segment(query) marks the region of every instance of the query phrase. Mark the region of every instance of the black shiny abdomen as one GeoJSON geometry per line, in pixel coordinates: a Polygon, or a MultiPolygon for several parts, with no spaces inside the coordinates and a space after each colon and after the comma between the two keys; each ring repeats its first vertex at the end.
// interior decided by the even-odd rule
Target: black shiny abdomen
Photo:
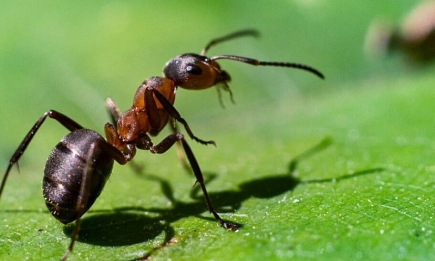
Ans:
{"type": "Polygon", "coordinates": [[[79,217],[76,205],[80,191],[82,179],[87,175],[90,183],[89,190],[81,194],[88,197],[87,203],[80,212],[83,214],[92,206],[96,199],[100,194],[106,182],[110,175],[113,165],[113,159],[99,148],[98,143],[106,141],[97,132],[86,129],[81,129],[70,133],[61,140],[52,151],[49,156],[45,166],[43,184],[43,194],[47,207],[53,216],[61,222],[65,224],[69,223],[75,220],[79,217]],[[87,164],[92,164],[89,173],[85,173],[87,164]],[[94,151],[89,154],[89,149],[95,147],[94,151]],[[96,146],[91,146],[94,142],[96,146]]]}

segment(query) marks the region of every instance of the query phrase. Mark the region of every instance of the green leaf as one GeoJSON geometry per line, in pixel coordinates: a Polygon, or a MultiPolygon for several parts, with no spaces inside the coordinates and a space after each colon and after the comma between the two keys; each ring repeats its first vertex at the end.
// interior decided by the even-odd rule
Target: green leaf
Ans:
{"type": "MultiPolygon", "coordinates": [[[[111,96],[123,110],[129,108],[136,88],[147,77],[158,75],[165,62],[175,55],[201,50],[209,40],[242,28],[258,28],[262,34],[261,38],[236,40],[211,48],[210,54],[233,54],[265,60],[301,62],[317,68],[327,76],[325,82],[304,71],[276,68],[256,67],[224,60],[220,64],[232,77],[231,88],[236,104],[231,103],[228,93],[223,93],[225,109],[221,108],[215,90],[194,92],[179,89],[175,106],[199,138],[216,140],[217,148],[188,141],[204,173],[212,201],[223,218],[242,225],[236,233],[220,228],[209,212],[193,177],[183,169],[173,148],[162,156],[139,151],[131,166],[116,165],[105,189],[93,207],[83,216],[78,240],[68,260],[135,260],[151,256],[152,260],[349,260],[434,260],[433,189],[435,134],[433,68],[410,69],[398,56],[385,61],[366,61],[361,50],[365,33],[371,20],[383,12],[397,23],[415,1],[384,1],[380,3],[351,3],[336,1],[282,1],[254,3],[250,1],[207,2],[116,2],[96,1],[71,4],[42,1],[24,4],[16,1],[5,1],[0,12],[0,104],[1,170],[6,169],[8,160],[34,122],[49,108],[61,111],[84,125],[101,133],[108,119],[104,104],[104,97],[111,96]]],[[[64,226],[55,220],[45,208],[40,187],[44,163],[51,149],[68,131],[50,118],[41,128],[19,163],[19,168],[13,168],[0,201],[0,260],[58,260],[68,247],[74,224],[64,226]]],[[[170,133],[166,130],[153,139],[157,143],[170,133]]]]}

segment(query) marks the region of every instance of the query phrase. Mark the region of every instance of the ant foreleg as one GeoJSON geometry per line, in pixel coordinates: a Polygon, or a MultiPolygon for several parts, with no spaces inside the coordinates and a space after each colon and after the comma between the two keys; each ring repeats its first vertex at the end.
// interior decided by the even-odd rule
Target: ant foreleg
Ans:
{"type": "Polygon", "coordinates": [[[187,123],[181,116],[179,113],[171,103],[158,91],[154,89],[150,89],[145,92],[146,97],[148,92],[152,92],[162,105],[170,116],[183,125],[189,136],[190,137],[196,141],[200,143],[205,145],[210,144],[216,145],[214,141],[205,141],[198,138],[194,135],[187,123]]]}

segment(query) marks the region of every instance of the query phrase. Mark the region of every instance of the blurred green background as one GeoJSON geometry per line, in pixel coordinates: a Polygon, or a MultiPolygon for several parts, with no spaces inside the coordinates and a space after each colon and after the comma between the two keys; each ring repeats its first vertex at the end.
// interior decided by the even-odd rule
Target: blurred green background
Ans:
{"type": "MultiPolygon", "coordinates": [[[[161,156],[139,151],[134,162],[144,169],[138,174],[129,166],[116,166],[104,192],[84,218],[80,238],[69,260],[132,260],[144,257],[151,251],[152,260],[308,260],[429,260],[434,258],[434,170],[434,67],[413,68],[399,55],[383,60],[369,60],[364,57],[363,48],[365,34],[371,21],[382,14],[398,24],[417,1],[384,0],[380,2],[332,0],[255,1],[77,1],[73,2],[4,0],[0,9],[0,142],[0,169],[5,170],[10,157],[34,122],[47,110],[54,109],[64,113],[85,126],[101,133],[108,117],[103,100],[110,95],[123,111],[130,107],[136,89],[144,79],[160,74],[164,64],[175,55],[200,51],[210,39],[241,29],[257,28],[262,37],[238,39],[212,48],[208,54],[233,54],[269,61],[289,61],[307,64],[320,70],[327,76],[324,81],[306,72],[292,69],[256,67],[230,61],[219,62],[233,76],[230,85],[236,102],[233,106],[227,93],[223,93],[225,108],[220,107],[215,89],[198,92],[179,89],[175,105],[199,138],[216,140],[217,148],[189,142],[209,182],[208,188],[223,217],[244,225],[237,233],[228,232],[215,225],[201,198],[193,199],[190,193],[195,180],[180,167],[174,149],[161,156]],[[330,145],[309,155],[309,151],[325,138],[332,140],[330,145]],[[292,160],[298,163],[292,173],[299,179],[291,179],[288,166],[292,160]],[[152,251],[156,247],[169,241],[166,247],[152,251]]],[[[45,208],[40,187],[45,160],[51,149],[67,131],[56,122],[48,119],[20,161],[20,171],[13,169],[0,202],[0,260],[58,260],[68,245],[71,226],[65,228],[52,217],[45,208]]],[[[169,132],[165,131],[153,140],[160,140],[169,132]]]]}

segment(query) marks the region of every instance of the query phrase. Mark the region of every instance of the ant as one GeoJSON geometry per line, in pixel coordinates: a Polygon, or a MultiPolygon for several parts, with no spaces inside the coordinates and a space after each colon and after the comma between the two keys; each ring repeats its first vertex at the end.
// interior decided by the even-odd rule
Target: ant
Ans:
{"type": "Polygon", "coordinates": [[[226,71],[222,70],[216,60],[221,59],[232,60],[254,65],[290,67],[305,70],[323,78],[322,73],[311,67],[300,64],[284,62],[266,62],[234,55],[220,55],[207,58],[205,54],[211,46],[235,38],[245,36],[255,36],[259,33],[254,30],[242,30],[210,41],[200,54],[189,53],[177,56],[169,61],[163,69],[163,77],[152,77],[145,80],[139,87],[134,95],[132,107],[122,114],[113,101],[109,98],[105,101],[114,123],[106,123],[104,129],[106,140],[95,131],[83,127],[78,123],[64,114],[54,110],[47,111],[40,117],[27,134],[10,159],[0,187],[0,197],[12,167],[16,164],[47,117],[54,119],[70,131],[64,136],[51,152],[45,165],[43,181],[43,194],[46,205],[52,215],[62,223],[66,224],[76,221],[69,246],[60,260],[65,260],[72,251],[79,232],[81,217],[93,204],[100,194],[111,173],[114,162],[124,165],[133,159],[137,149],[148,150],[154,154],[164,153],[176,143],[181,144],[196,179],[202,190],[208,209],[221,226],[229,230],[237,230],[237,225],[223,220],[214,209],[205,185],[203,175],[196,159],[183,134],[177,131],[175,125],[176,121],[183,125],[189,137],[202,144],[215,144],[214,141],[205,141],[195,136],[186,122],[180,115],[173,105],[177,87],[194,90],[206,89],[216,85],[220,85],[231,94],[228,85],[230,77],[226,71]],[[155,146],[150,137],[155,136],[170,122],[173,132],[155,146]]]}

